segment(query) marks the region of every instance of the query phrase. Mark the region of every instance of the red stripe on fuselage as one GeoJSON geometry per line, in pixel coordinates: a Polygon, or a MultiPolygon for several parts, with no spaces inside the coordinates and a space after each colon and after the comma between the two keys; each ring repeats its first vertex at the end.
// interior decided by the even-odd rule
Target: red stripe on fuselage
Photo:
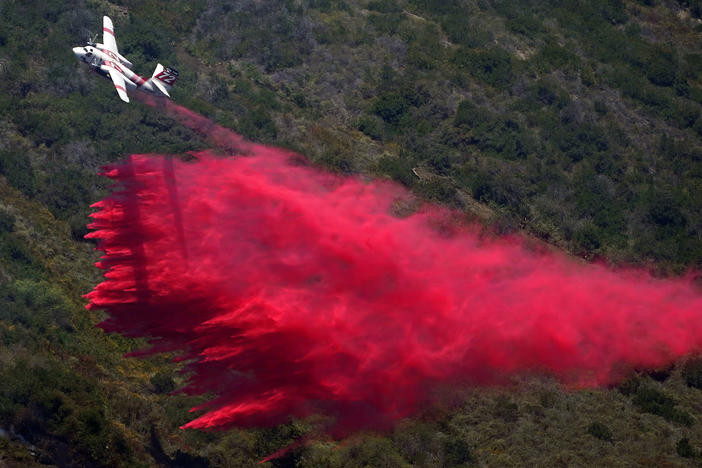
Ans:
{"type": "Polygon", "coordinates": [[[114,36],[114,35],[113,31],[108,28],[105,28],[104,26],[103,31],[106,32],[107,32],[114,36]]]}
{"type": "Polygon", "coordinates": [[[117,71],[121,73],[124,73],[123,69],[118,65],[114,62],[108,61],[104,61],[104,63],[106,66],[114,68],[117,71]]]}
{"type": "Polygon", "coordinates": [[[139,87],[143,86],[146,82],[146,80],[142,77],[134,73],[132,79],[133,77],[133,81],[136,80],[136,85],[139,87]]]}

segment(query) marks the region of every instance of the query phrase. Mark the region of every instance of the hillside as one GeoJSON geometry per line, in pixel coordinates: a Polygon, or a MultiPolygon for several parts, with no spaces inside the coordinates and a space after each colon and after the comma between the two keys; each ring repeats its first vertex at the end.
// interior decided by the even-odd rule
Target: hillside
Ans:
{"type": "MultiPolygon", "coordinates": [[[[309,432],[309,422],[297,421],[272,429],[207,433],[181,430],[198,398],[169,394],[185,379],[167,357],[127,360],[122,355],[144,344],[95,329],[101,314],[85,311],[83,297],[100,279],[92,244],[84,240],[90,204],[106,195],[109,183],[97,175],[100,166],[133,153],[182,153],[211,146],[202,136],[137,100],[127,106],[117,99],[110,83],[89,72],[69,51],[100,30],[102,14],[112,16],[121,53],[145,76],[160,62],[181,71],[172,99],[253,140],[290,148],[308,157],[315,166],[336,172],[394,179],[421,198],[454,207],[499,234],[519,232],[585,259],[640,266],[668,276],[702,268],[702,6],[699,0],[521,0],[340,0],[134,1],[80,0],[0,1],[0,417],[0,464],[11,466],[250,466],[309,432]]],[[[474,389],[401,425],[390,434],[362,434],[342,443],[323,438],[262,466],[383,466],[652,465],[685,466],[699,463],[702,447],[702,364],[694,359],[651,373],[642,372],[617,388],[582,391],[567,390],[545,377],[519,380],[510,389],[474,389]]]]}

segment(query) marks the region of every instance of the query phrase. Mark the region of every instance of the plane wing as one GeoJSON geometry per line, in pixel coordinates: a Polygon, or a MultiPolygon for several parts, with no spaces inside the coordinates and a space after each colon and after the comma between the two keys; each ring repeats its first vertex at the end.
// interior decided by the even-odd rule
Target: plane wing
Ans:
{"type": "Polygon", "coordinates": [[[125,83],[125,79],[123,75],[113,67],[107,67],[110,69],[109,74],[114,84],[114,86],[120,98],[127,103],[130,102],[126,90],[125,83]]]}
{"type": "Polygon", "coordinates": [[[118,50],[116,41],[114,33],[114,29],[113,24],[110,18],[104,15],[103,20],[103,45],[109,50],[118,55],[118,50]]]}

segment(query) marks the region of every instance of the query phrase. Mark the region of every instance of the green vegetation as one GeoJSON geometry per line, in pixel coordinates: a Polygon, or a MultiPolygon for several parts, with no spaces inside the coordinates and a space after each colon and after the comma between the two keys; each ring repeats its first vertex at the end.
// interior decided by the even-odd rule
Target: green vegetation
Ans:
{"type": "Polygon", "coordinates": [[[688,360],[684,365],[682,369],[682,376],[684,377],[685,381],[688,386],[696,388],[702,390],[702,359],[698,358],[688,360]]]}
{"type": "Polygon", "coordinates": [[[596,421],[589,425],[587,429],[587,432],[594,437],[595,437],[604,441],[611,442],[613,441],[613,435],[611,431],[607,426],[600,422],[596,421]]]}
{"type": "MultiPolygon", "coordinates": [[[[206,433],[179,430],[198,399],[171,393],[184,383],[176,365],[163,358],[123,359],[123,354],[144,345],[94,329],[103,316],[84,310],[81,296],[100,280],[91,245],[83,240],[91,204],[107,192],[106,182],[97,175],[100,167],[131,153],[165,152],[179,154],[207,146],[198,135],[137,101],[125,106],[115,98],[112,86],[77,63],[69,50],[99,31],[103,13],[114,18],[120,50],[145,75],[160,61],[181,71],[173,99],[255,140],[295,148],[315,164],[339,172],[393,178],[421,197],[463,210],[504,232],[523,231],[576,255],[638,265],[669,274],[702,267],[702,3],[698,0],[441,0],[245,0],[234,2],[139,0],[0,1],[0,455],[0,466],[251,466],[312,430],[305,421],[292,421],[275,429],[206,433]]],[[[330,467],[429,467],[553,465],[679,466],[698,460],[702,437],[702,359],[693,358],[667,369],[636,376],[613,390],[565,391],[552,382],[531,378],[504,389],[467,391],[457,404],[405,422],[389,434],[361,434],[341,443],[320,439],[261,466],[330,467]]]]}
{"type": "Polygon", "coordinates": [[[696,455],[695,451],[691,446],[688,438],[682,438],[676,445],[676,451],[681,457],[688,458],[694,458],[696,455]]]}
{"type": "Polygon", "coordinates": [[[677,402],[669,396],[655,389],[645,386],[641,386],[637,391],[632,401],[641,411],[660,416],[669,421],[687,426],[691,426],[694,422],[692,416],[688,413],[676,408],[677,402]]]}

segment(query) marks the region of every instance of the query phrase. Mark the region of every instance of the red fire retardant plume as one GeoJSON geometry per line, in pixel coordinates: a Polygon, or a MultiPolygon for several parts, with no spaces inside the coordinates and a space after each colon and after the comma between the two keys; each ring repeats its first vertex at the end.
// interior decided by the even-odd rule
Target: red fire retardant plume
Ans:
{"type": "Polygon", "coordinates": [[[393,183],[330,175],[306,165],[303,159],[286,151],[252,144],[187,110],[169,103],[166,111],[238,155],[230,158],[199,153],[195,162],[185,162],[165,156],[134,155],[104,172],[117,183],[114,193],[96,205],[90,237],[98,240],[104,255],[97,266],[106,270],[105,280],[88,295],[90,309],[104,309],[110,316],[100,327],[132,337],[148,337],[154,346],[145,353],[179,351],[190,375],[185,392],[214,394],[203,414],[185,426],[192,428],[269,425],[312,414],[330,415],[340,430],[374,426],[408,416],[430,400],[436,388],[452,385],[481,385],[502,382],[517,374],[545,372],[572,386],[595,386],[614,382],[632,368],[656,368],[702,348],[702,295],[688,279],[660,280],[642,271],[613,272],[602,266],[578,263],[562,255],[529,250],[520,239],[481,238],[478,229],[450,221],[459,215],[430,205],[407,217],[392,215],[408,193],[393,183]]]}

